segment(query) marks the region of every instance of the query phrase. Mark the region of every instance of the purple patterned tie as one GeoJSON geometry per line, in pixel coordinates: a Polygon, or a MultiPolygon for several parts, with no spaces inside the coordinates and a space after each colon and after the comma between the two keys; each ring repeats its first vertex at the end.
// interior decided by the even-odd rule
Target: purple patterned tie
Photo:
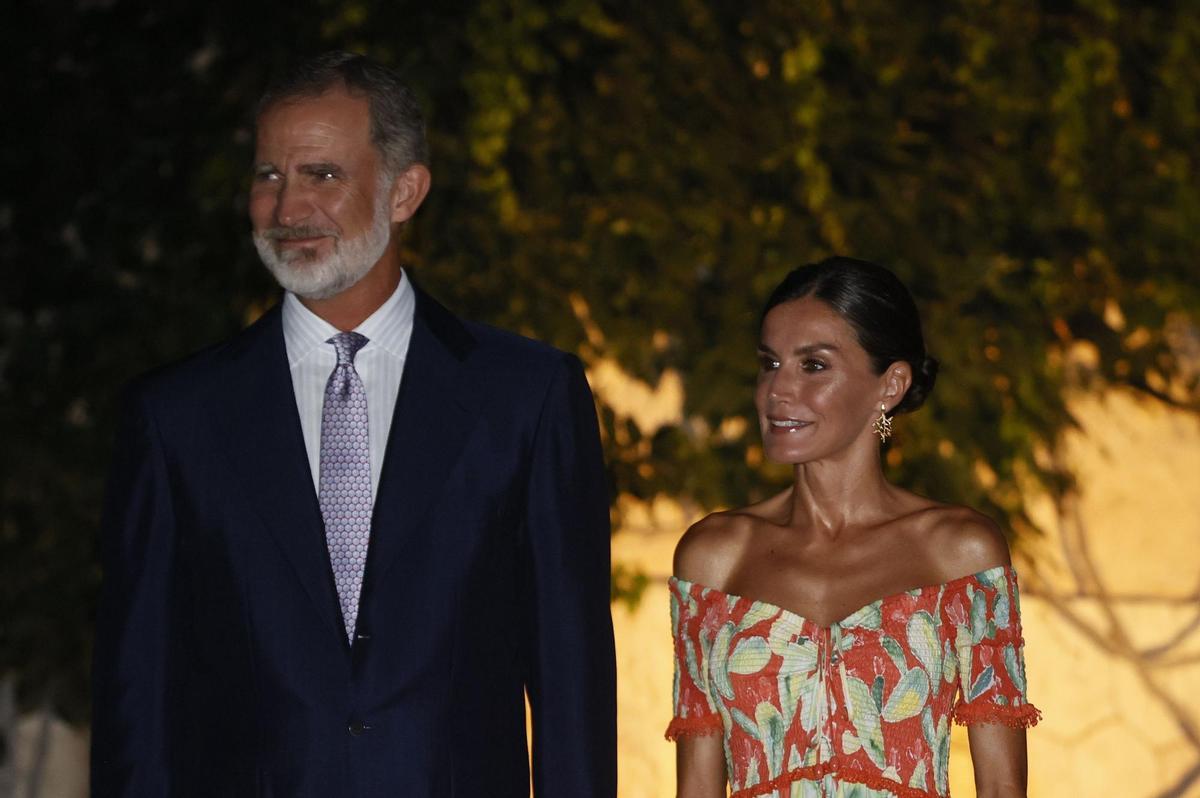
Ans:
{"type": "Polygon", "coordinates": [[[319,477],[319,502],[325,525],[327,544],[336,587],[348,638],[353,642],[358,608],[370,532],[372,505],[372,492],[366,392],[362,381],[353,365],[355,355],[369,340],[357,332],[341,332],[328,340],[336,349],[337,361],[325,388],[321,433],[319,477]]]}

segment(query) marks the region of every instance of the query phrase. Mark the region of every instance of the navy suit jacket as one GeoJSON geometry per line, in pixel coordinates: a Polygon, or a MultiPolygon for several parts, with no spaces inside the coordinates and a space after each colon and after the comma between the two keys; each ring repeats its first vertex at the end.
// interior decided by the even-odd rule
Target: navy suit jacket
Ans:
{"type": "Polygon", "coordinates": [[[105,572],[95,651],[92,789],[95,796],[313,796],[505,798],[530,794],[524,695],[528,691],[533,723],[532,780],[538,798],[612,798],[615,794],[615,666],[609,600],[608,498],[592,398],[578,359],[548,346],[457,318],[418,289],[414,327],[376,499],[355,645],[347,644],[292,388],[278,306],[230,341],[140,379],[127,395],[104,515],[102,557],[105,572]]]}

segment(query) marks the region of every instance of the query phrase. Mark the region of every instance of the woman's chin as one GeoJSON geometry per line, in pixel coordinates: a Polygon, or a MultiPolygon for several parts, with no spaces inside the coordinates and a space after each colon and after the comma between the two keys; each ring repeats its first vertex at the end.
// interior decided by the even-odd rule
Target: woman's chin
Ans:
{"type": "Polygon", "coordinates": [[[765,445],[763,453],[766,460],[781,465],[800,465],[816,459],[810,447],[799,447],[793,446],[785,447],[779,446],[773,447],[765,445]]]}

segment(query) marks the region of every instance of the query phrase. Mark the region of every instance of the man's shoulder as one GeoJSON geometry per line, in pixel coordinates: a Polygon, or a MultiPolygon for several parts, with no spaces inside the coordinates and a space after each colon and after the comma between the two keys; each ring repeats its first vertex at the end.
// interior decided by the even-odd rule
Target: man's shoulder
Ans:
{"type": "Polygon", "coordinates": [[[577,356],[554,347],[548,343],[507,330],[477,322],[463,322],[466,328],[476,341],[469,358],[469,369],[485,383],[494,397],[507,396],[522,406],[539,407],[547,395],[561,389],[573,390],[565,387],[586,384],[586,377],[583,365],[577,356]]]}
{"type": "Polygon", "coordinates": [[[479,350],[489,356],[499,355],[512,360],[515,364],[523,364],[532,369],[554,369],[564,360],[574,356],[543,341],[484,323],[464,320],[464,325],[475,340],[479,350]]]}
{"type": "Polygon", "coordinates": [[[485,367],[494,366],[508,373],[516,371],[528,374],[553,371],[565,361],[573,360],[575,356],[558,349],[542,341],[485,323],[462,317],[442,304],[438,299],[418,286],[417,291],[417,312],[432,332],[449,348],[485,367]]]}
{"type": "Polygon", "coordinates": [[[150,369],[131,380],[127,387],[127,394],[155,404],[179,405],[202,401],[207,388],[223,387],[227,390],[236,390],[236,386],[229,385],[229,365],[271,341],[271,330],[279,332],[278,307],[274,307],[248,326],[225,339],[175,360],[150,369]]]}

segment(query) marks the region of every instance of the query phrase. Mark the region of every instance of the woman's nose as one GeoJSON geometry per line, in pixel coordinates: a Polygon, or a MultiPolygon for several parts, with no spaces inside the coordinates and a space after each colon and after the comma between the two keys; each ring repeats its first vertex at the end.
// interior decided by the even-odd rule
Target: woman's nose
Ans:
{"type": "Polygon", "coordinates": [[[797,382],[795,378],[788,375],[782,369],[776,371],[771,375],[769,383],[767,387],[767,396],[772,399],[787,400],[794,399],[796,394],[797,382]]]}

